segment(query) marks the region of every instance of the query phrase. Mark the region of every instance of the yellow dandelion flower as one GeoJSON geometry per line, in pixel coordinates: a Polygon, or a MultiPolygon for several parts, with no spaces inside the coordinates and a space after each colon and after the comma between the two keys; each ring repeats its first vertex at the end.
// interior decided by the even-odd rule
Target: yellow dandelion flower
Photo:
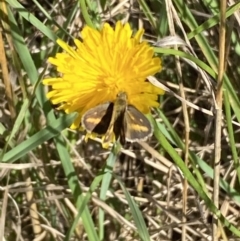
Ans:
{"type": "Polygon", "coordinates": [[[64,110],[67,113],[77,112],[79,115],[71,126],[72,130],[81,127],[81,118],[86,111],[100,104],[107,102],[114,102],[119,92],[123,92],[127,94],[129,104],[134,106],[143,113],[149,113],[151,107],[156,107],[160,104],[157,101],[159,95],[164,93],[164,91],[154,86],[146,80],[147,77],[153,75],[161,70],[161,62],[160,58],[154,56],[153,48],[149,46],[147,42],[141,41],[144,30],[142,29],[138,30],[136,34],[132,35],[132,29],[128,23],[124,24],[118,21],[114,30],[109,24],[105,23],[100,31],[91,28],[87,26],[83,28],[81,33],[82,41],[75,39],[76,48],[71,47],[61,40],[56,41],[65,51],[64,53],[59,53],[53,58],[49,58],[49,62],[56,66],[58,71],[61,73],[61,77],[44,79],[43,84],[51,86],[52,90],[48,92],[47,96],[53,104],[59,104],[59,108],[64,110]]]}

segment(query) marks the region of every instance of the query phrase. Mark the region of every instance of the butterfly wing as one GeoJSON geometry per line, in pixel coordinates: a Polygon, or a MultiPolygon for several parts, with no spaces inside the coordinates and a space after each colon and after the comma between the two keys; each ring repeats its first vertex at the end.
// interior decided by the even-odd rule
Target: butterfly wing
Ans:
{"type": "Polygon", "coordinates": [[[152,127],[149,121],[145,116],[144,114],[143,114],[133,106],[129,105],[128,104],[124,117],[124,127],[125,139],[130,142],[139,141],[143,141],[145,140],[152,135],[152,127]]]}
{"type": "Polygon", "coordinates": [[[113,109],[113,103],[108,102],[110,103],[105,103],[97,106],[89,110],[82,116],[81,123],[84,128],[90,133],[92,132],[97,134],[102,135],[106,133],[110,123],[112,115],[113,109]]]}

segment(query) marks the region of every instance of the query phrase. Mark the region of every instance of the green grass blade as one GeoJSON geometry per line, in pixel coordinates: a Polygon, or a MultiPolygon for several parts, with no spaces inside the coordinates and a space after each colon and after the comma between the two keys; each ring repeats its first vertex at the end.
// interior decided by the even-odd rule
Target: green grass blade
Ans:
{"type": "MultiPolygon", "coordinates": [[[[24,18],[28,21],[39,30],[46,36],[53,41],[56,41],[57,37],[49,28],[45,26],[45,24],[40,21],[32,14],[25,9],[18,1],[12,0],[6,0],[12,8],[14,8],[18,9],[18,13],[24,18]]],[[[16,29],[13,30],[16,32],[16,29]]],[[[12,17],[11,18],[12,20],[12,17]]]]}
{"type": "Polygon", "coordinates": [[[36,148],[44,142],[55,136],[60,134],[61,131],[70,125],[75,117],[74,113],[73,115],[64,116],[58,119],[52,123],[50,124],[44,129],[38,132],[8,152],[3,156],[2,162],[13,162],[19,159],[25,155],[29,152],[36,148]]]}
{"type": "MultiPolygon", "coordinates": [[[[102,181],[103,175],[98,175],[92,182],[88,192],[87,192],[85,196],[81,195],[80,200],[81,198],[80,202],[81,204],[78,209],[78,213],[74,220],[71,227],[68,232],[64,240],[67,241],[69,240],[75,229],[78,223],[79,219],[82,215],[92,195],[92,194],[96,189],[99,185],[100,182],[102,181]]],[[[95,241],[102,240],[97,237],[98,236],[92,235],[94,236],[89,237],[88,236],[89,240],[95,241]]]]}
{"type": "Polygon", "coordinates": [[[139,4],[140,4],[144,13],[155,30],[156,28],[156,23],[154,18],[152,14],[152,12],[149,8],[148,3],[147,4],[145,0],[139,0],[139,4]]]}
{"type": "MultiPolygon", "coordinates": [[[[210,67],[214,70],[215,73],[217,73],[217,69],[218,63],[216,55],[214,53],[212,48],[208,43],[205,36],[201,33],[197,34],[195,38],[204,55],[208,62],[210,67]]],[[[183,0],[176,0],[175,3],[183,20],[188,27],[189,27],[191,31],[193,31],[199,27],[189,8],[187,6],[183,0]]],[[[224,79],[223,84],[224,88],[228,91],[230,103],[239,122],[240,122],[240,111],[239,113],[240,106],[240,102],[232,85],[230,80],[227,75],[224,75],[224,79]]],[[[196,64],[198,63],[194,61],[196,64]]]]}
{"type": "MultiPolygon", "coordinates": [[[[118,157],[121,146],[116,142],[113,147],[106,161],[106,164],[102,172],[103,172],[103,178],[101,186],[100,195],[100,199],[104,201],[105,201],[107,192],[109,190],[109,186],[112,178],[112,173],[114,165],[115,164],[118,157]]],[[[104,220],[105,216],[104,214],[104,210],[100,208],[99,211],[99,236],[100,240],[104,240],[104,220]]]]}
{"type": "Polygon", "coordinates": [[[5,145],[3,153],[6,151],[9,144],[10,143],[11,143],[14,136],[18,130],[25,116],[29,106],[29,100],[27,99],[26,98],[23,102],[23,104],[19,113],[13,127],[10,135],[7,140],[6,145],[5,145]]]}
{"type": "MultiPolygon", "coordinates": [[[[215,26],[219,24],[219,14],[216,14],[216,15],[211,18],[210,18],[187,35],[189,40],[202,32],[215,26]]],[[[240,8],[240,3],[236,3],[232,5],[227,9],[226,16],[227,19],[229,17],[240,8]]]]}
{"type": "Polygon", "coordinates": [[[141,239],[141,240],[145,241],[149,241],[151,240],[149,234],[143,217],[141,212],[138,207],[138,206],[127,190],[119,177],[115,176],[115,177],[118,181],[124,193],[129,205],[131,212],[132,215],[137,228],[137,233],[141,239]]]}
{"type": "Polygon", "coordinates": [[[227,91],[224,91],[224,103],[226,115],[227,127],[228,127],[229,139],[230,145],[232,152],[235,168],[235,170],[237,171],[238,181],[240,185],[240,170],[239,159],[236,147],[236,143],[235,141],[233,128],[232,124],[231,111],[228,94],[227,91]]]}
{"type": "MultiPolygon", "coordinates": [[[[180,149],[184,150],[185,146],[182,140],[177,134],[174,129],[168,121],[167,119],[162,112],[162,111],[158,110],[158,112],[161,118],[169,131],[170,132],[166,135],[166,131],[160,131],[166,129],[163,124],[159,123],[156,123],[155,128],[156,136],[164,135],[170,143],[175,145],[179,147],[180,149]],[[171,136],[169,139],[169,135],[171,136]]],[[[212,179],[213,179],[213,169],[195,154],[194,152],[190,151],[189,153],[191,162],[192,162],[195,173],[198,179],[198,182],[202,184],[201,185],[206,194],[207,192],[207,188],[205,187],[205,183],[202,176],[201,175],[196,167],[198,166],[205,174],[212,179]]],[[[240,193],[235,189],[230,186],[227,182],[222,179],[221,179],[220,183],[220,187],[230,196],[238,203],[240,204],[240,193]]]]}
{"type": "Polygon", "coordinates": [[[211,199],[209,197],[204,191],[201,186],[197,181],[189,170],[185,165],[185,164],[173,147],[170,144],[167,140],[164,135],[157,135],[156,137],[163,148],[164,148],[174,161],[176,165],[180,168],[184,176],[192,187],[197,191],[199,195],[205,202],[208,207],[220,220],[223,224],[225,226],[232,232],[239,237],[240,237],[240,230],[237,228],[226,219],[216,207],[213,203],[211,199]]]}

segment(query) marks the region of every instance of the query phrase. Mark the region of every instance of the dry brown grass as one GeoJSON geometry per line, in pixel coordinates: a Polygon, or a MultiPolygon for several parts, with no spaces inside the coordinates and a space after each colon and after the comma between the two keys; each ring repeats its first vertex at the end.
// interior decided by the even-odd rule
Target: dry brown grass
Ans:
{"type": "MultiPolygon", "coordinates": [[[[55,142],[51,139],[42,143],[17,160],[4,162],[4,154],[18,146],[46,126],[46,109],[42,108],[35,97],[36,93],[33,85],[13,47],[6,14],[1,20],[2,50],[7,59],[1,58],[2,68],[0,86],[0,149],[3,153],[0,165],[0,207],[1,213],[0,240],[22,240],[26,241],[37,240],[63,240],[78,213],[75,197],[69,186],[70,176],[66,176],[65,170],[62,165],[64,161],[59,155],[55,142]],[[26,100],[29,100],[23,120],[19,124],[13,138],[6,148],[7,139],[26,100]]],[[[171,155],[159,142],[158,138],[154,137],[146,143],[127,144],[122,150],[114,166],[113,174],[119,177],[138,205],[146,223],[151,240],[172,241],[199,241],[212,240],[212,228],[213,212],[199,195],[199,191],[188,185],[180,170],[175,164],[171,155]]],[[[210,198],[213,194],[213,178],[208,176],[214,166],[216,132],[214,128],[216,108],[216,80],[206,71],[191,65],[185,59],[174,56],[170,53],[162,55],[163,69],[156,78],[176,95],[180,96],[181,101],[169,91],[160,99],[162,113],[166,119],[160,118],[160,113],[154,109],[152,114],[155,120],[165,128],[163,134],[173,139],[172,145],[196,179],[196,169],[200,173],[210,198]],[[204,167],[189,160],[189,152],[200,158],[200,162],[210,166],[204,167]],[[167,121],[184,143],[189,140],[185,149],[177,142],[167,121]]],[[[109,1],[105,10],[100,13],[100,8],[96,2],[92,1],[89,13],[94,24],[98,25],[106,21],[113,23],[120,18],[130,22],[135,29],[142,27],[146,30],[145,37],[149,42],[154,43],[170,34],[180,36],[164,42],[164,48],[178,44],[180,50],[194,55],[208,65],[214,70],[214,63],[210,61],[208,49],[196,37],[188,41],[186,36],[191,30],[190,17],[179,9],[180,1],[175,1],[173,6],[170,1],[145,1],[147,6],[151,12],[151,16],[146,14],[141,1],[125,0],[121,1],[109,1]]],[[[232,99],[231,91],[225,86],[230,97],[231,119],[227,119],[225,109],[220,123],[221,139],[220,165],[218,174],[236,193],[221,187],[217,198],[219,209],[226,218],[239,229],[239,182],[238,169],[239,127],[238,106],[232,99]],[[234,142],[229,134],[228,123],[233,123],[234,142]],[[232,142],[236,150],[236,157],[234,154],[232,142]]],[[[125,195],[117,179],[113,176],[105,201],[99,198],[100,188],[95,189],[88,204],[96,229],[98,229],[99,207],[105,211],[105,235],[103,240],[141,240],[132,217],[132,213],[125,195]]],[[[100,173],[110,152],[103,150],[98,142],[92,141],[85,143],[83,133],[67,130],[60,133],[65,143],[59,143],[67,149],[83,192],[87,192],[92,182],[100,173]]],[[[21,16],[18,9],[11,9],[40,76],[47,63],[47,57],[55,55],[53,42],[21,16]]],[[[239,101],[239,17],[238,4],[236,9],[227,21],[226,74],[239,101]]],[[[70,18],[70,13],[77,2],[71,1],[39,1],[40,5],[62,27],[70,18]]],[[[185,1],[185,7],[190,10],[198,25],[204,23],[213,16],[215,9],[205,2],[185,1]]],[[[209,27],[205,24],[201,32],[214,53],[218,56],[219,27],[212,19],[213,26],[209,27]]],[[[62,35],[61,30],[41,12],[35,3],[26,1],[22,3],[26,9],[57,34],[62,35]]],[[[65,30],[76,39],[85,23],[80,7],[76,9],[65,30]]],[[[225,227],[219,223],[215,240],[236,241],[240,239],[225,227]]],[[[70,240],[89,240],[83,224],[80,220],[70,240]]],[[[55,71],[52,66],[48,66],[44,76],[54,75],[55,71]]],[[[2,13],[6,12],[4,1],[0,6],[2,13]]],[[[66,34],[63,39],[72,44],[72,40],[66,34]]],[[[62,116],[56,110],[55,115],[62,116]]]]}

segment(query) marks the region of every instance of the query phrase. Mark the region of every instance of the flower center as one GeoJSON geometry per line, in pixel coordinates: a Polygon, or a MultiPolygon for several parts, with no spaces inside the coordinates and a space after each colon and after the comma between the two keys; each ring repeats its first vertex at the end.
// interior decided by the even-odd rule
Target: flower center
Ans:
{"type": "Polygon", "coordinates": [[[122,75],[118,75],[114,76],[106,76],[104,80],[105,84],[105,87],[108,89],[109,93],[113,93],[113,94],[117,93],[122,90],[123,84],[124,79],[122,75]]]}

